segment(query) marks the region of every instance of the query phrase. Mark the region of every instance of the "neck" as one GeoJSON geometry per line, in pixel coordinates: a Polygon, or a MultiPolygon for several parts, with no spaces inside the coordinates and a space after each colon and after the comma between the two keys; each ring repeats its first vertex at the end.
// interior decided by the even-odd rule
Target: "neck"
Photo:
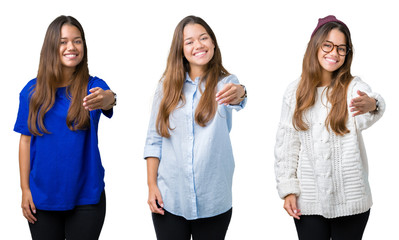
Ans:
{"type": "Polygon", "coordinates": [[[198,77],[201,77],[203,75],[204,71],[202,67],[196,67],[190,66],[190,68],[189,75],[192,81],[196,81],[194,80],[198,77]]]}
{"type": "Polygon", "coordinates": [[[71,80],[71,78],[75,69],[69,68],[63,68],[62,71],[62,80],[58,85],[57,87],[65,87],[69,85],[71,80]]]}
{"type": "Polygon", "coordinates": [[[322,74],[321,81],[318,86],[319,87],[324,87],[330,85],[332,78],[332,73],[327,71],[322,71],[322,74]]]}

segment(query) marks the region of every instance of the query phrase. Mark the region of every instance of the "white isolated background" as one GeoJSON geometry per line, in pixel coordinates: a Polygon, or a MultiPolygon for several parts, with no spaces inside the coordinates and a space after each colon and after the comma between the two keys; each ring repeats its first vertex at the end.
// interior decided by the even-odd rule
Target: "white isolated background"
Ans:
{"type": "Polygon", "coordinates": [[[399,221],[396,213],[396,202],[399,197],[398,185],[399,181],[398,132],[397,90],[399,86],[397,47],[399,36],[397,5],[392,1],[288,1],[236,1],[232,0],[170,1],[155,0],[143,1],[74,1],[36,1],[22,0],[18,1],[1,1],[0,6],[1,47],[0,70],[1,91],[0,158],[0,239],[30,239],[29,229],[20,209],[21,194],[19,183],[18,154],[19,135],[12,130],[16,119],[19,93],[25,84],[37,74],[40,51],[48,24],[60,15],[72,15],[80,21],[86,33],[90,73],[103,78],[118,95],[118,102],[112,119],[102,118],[99,131],[99,145],[106,173],[107,215],[100,239],[156,239],[147,202],[146,163],[142,157],[153,93],[164,70],[174,28],[181,19],[192,14],[202,17],[214,31],[221,49],[224,66],[238,77],[248,90],[248,104],[244,110],[234,114],[234,121],[231,136],[236,162],[233,189],[233,215],[226,239],[297,239],[293,220],[285,213],[275,188],[273,151],[282,98],[286,86],[300,76],[303,56],[311,33],[316,26],[318,18],[333,14],[349,26],[355,48],[351,74],[359,76],[384,97],[387,104],[387,110],[383,118],[372,127],[363,133],[369,160],[370,180],[374,201],[369,221],[364,235],[364,240],[385,239],[396,239],[399,221]]]}

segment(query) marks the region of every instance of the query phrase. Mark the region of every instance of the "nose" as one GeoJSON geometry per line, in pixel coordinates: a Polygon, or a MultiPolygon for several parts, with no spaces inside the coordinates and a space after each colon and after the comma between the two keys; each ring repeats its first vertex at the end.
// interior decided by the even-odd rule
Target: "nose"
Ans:
{"type": "Polygon", "coordinates": [[[74,44],[73,41],[69,41],[67,45],[67,50],[71,51],[69,50],[75,50],[76,49],[74,44]]]}
{"type": "Polygon", "coordinates": [[[338,52],[338,46],[337,45],[333,45],[333,48],[330,53],[335,55],[339,55],[338,52]]]}
{"type": "Polygon", "coordinates": [[[195,48],[198,49],[202,48],[203,47],[203,43],[202,42],[197,40],[196,42],[195,40],[195,48]]]}

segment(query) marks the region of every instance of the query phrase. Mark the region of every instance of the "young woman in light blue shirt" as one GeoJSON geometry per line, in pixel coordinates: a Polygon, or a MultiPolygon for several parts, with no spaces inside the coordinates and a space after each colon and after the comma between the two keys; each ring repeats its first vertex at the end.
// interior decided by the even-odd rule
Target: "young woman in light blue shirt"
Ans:
{"type": "Polygon", "coordinates": [[[175,30],[166,68],[155,94],[145,147],[144,157],[147,161],[147,168],[149,192],[148,204],[152,212],[154,226],[156,231],[157,239],[189,240],[192,235],[194,239],[218,240],[224,238],[231,218],[232,208],[232,180],[234,169],[234,162],[229,135],[232,125],[232,109],[239,110],[245,106],[246,100],[246,91],[244,86],[240,85],[236,77],[228,73],[226,69],[222,66],[221,55],[214,33],[203,19],[193,16],[188,16],[179,23],[175,30]]]}

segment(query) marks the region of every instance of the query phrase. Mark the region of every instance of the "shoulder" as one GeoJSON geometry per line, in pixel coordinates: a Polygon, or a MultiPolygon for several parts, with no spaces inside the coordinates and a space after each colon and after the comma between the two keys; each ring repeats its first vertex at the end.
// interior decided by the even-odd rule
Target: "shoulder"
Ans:
{"type": "Polygon", "coordinates": [[[32,94],[36,84],[37,80],[35,77],[34,79],[30,80],[24,87],[21,91],[20,94],[22,96],[30,96],[32,94]]]}
{"type": "Polygon", "coordinates": [[[351,81],[350,85],[362,84],[366,84],[365,83],[360,77],[356,76],[355,75],[351,81]]]}
{"type": "Polygon", "coordinates": [[[289,102],[291,102],[291,99],[295,99],[296,93],[296,91],[298,87],[299,83],[301,79],[302,78],[299,78],[289,84],[286,89],[284,95],[284,101],[289,102]]]}
{"type": "Polygon", "coordinates": [[[92,84],[100,83],[104,82],[104,83],[106,82],[102,79],[96,76],[90,76],[89,79],[89,85],[94,85],[92,84]]]}
{"type": "Polygon", "coordinates": [[[351,92],[359,90],[363,91],[370,92],[371,90],[370,86],[359,77],[357,76],[355,76],[352,80],[349,86],[348,91],[351,92]]]}
{"type": "Polygon", "coordinates": [[[290,83],[289,84],[286,89],[286,92],[289,92],[296,91],[300,82],[301,78],[296,79],[295,81],[293,81],[290,83]]]}
{"type": "Polygon", "coordinates": [[[230,83],[239,84],[239,81],[237,77],[235,76],[237,75],[230,74],[232,75],[228,75],[221,78],[220,82],[222,82],[224,84],[230,83]]]}
{"type": "Polygon", "coordinates": [[[108,90],[109,88],[106,82],[102,79],[96,76],[90,76],[89,79],[88,85],[88,89],[94,88],[95,87],[99,87],[105,90],[108,90]]]}

